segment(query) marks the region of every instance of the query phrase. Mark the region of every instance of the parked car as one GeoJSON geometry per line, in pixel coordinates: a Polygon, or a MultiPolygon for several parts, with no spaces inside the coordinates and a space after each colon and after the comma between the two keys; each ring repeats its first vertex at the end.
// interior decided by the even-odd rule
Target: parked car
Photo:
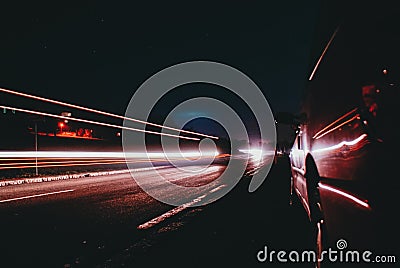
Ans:
{"type": "MultiPolygon", "coordinates": [[[[345,5],[340,6],[346,14],[332,13],[328,5],[322,15],[326,22],[320,22],[317,34],[313,62],[302,105],[302,114],[306,116],[298,124],[297,135],[290,153],[291,171],[291,188],[292,198],[299,199],[315,229],[316,250],[319,255],[324,248],[331,247],[336,249],[335,243],[340,239],[345,239],[350,248],[369,250],[386,254],[398,253],[399,243],[398,220],[393,216],[399,209],[398,196],[400,192],[397,165],[399,142],[399,111],[400,105],[399,92],[400,42],[399,11],[390,6],[363,6],[362,4],[352,9],[345,5]]],[[[333,4],[340,5],[338,1],[333,4]]]]}

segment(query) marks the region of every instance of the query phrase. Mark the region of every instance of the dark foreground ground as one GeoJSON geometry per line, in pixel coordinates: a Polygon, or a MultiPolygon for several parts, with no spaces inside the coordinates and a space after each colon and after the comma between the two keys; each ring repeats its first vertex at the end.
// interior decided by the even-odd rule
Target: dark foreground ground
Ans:
{"type": "MultiPolygon", "coordinates": [[[[244,177],[234,189],[221,199],[206,206],[186,209],[150,228],[143,230],[136,228],[141,224],[168,211],[174,207],[160,203],[141,191],[131,178],[123,174],[65,181],[40,183],[25,186],[20,194],[36,193],[44,191],[51,192],[70,189],[75,191],[60,194],[10,202],[0,203],[0,227],[1,237],[0,250],[1,254],[0,267],[193,267],[314,267],[313,263],[279,263],[275,256],[273,261],[258,262],[256,254],[266,246],[269,251],[309,250],[313,248],[312,229],[305,213],[297,202],[293,207],[288,206],[289,180],[289,167],[286,159],[280,159],[272,169],[263,185],[254,193],[247,192],[249,177],[244,177]]],[[[0,192],[3,200],[14,195],[14,188],[2,188],[0,192]]],[[[180,175],[178,171],[170,169],[164,170],[172,176],[180,175]]],[[[384,267],[396,267],[387,263],[384,267]]],[[[361,267],[359,264],[345,267],[361,267]]],[[[367,267],[381,267],[375,264],[367,267]]]]}
{"type": "Polygon", "coordinates": [[[274,166],[269,176],[260,189],[253,193],[247,191],[249,179],[245,178],[237,185],[235,189],[223,198],[199,211],[194,209],[169,222],[163,227],[157,230],[149,231],[149,236],[139,244],[127,249],[106,262],[106,267],[257,267],[315,267],[312,263],[305,264],[293,263],[279,263],[276,259],[272,262],[259,262],[256,254],[266,246],[271,250],[289,250],[313,249],[312,230],[307,217],[297,202],[292,208],[288,206],[289,176],[287,162],[283,161],[274,166]]]}

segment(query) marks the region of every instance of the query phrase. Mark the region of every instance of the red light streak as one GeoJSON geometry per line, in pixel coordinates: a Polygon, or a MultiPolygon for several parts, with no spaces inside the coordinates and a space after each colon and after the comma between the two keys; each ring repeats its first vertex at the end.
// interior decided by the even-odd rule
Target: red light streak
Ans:
{"type": "Polygon", "coordinates": [[[338,149],[346,145],[347,146],[353,146],[360,142],[361,141],[368,136],[366,135],[368,134],[362,134],[357,138],[351,141],[343,141],[339,143],[329,147],[318,149],[313,150],[314,153],[316,153],[324,151],[333,150],[338,149]]]}
{"type": "Polygon", "coordinates": [[[317,139],[321,137],[326,134],[320,134],[341,120],[345,118],[356,111],[357,109],[358,108],[354,108],[354,109],[343,115],[325,127],[316,133],[313,137],[315,139],[317,139]]]}
{"type": "MultiPolygon", "coordinates": [[[[38,165],[51,164],[73,163],[101,163],[114,162],[118,161],[114,159],[105,160],[101,160],[98,159],[94,160],[76,160],[58,161],[42,161],[38,162],[38,165]]],[[[36,160],[34,159],[30,159],[30,161],[27,161],[26,161],[22,163],[4,163],[0,164],[0,166],[17,166],[19,165],[32,164],[29,162],[32,161],[36,160]]],[[[121,160],[119,161],[123,161],[125,160],[121,160]]]]}
{"type": "Polygon", "coordinates": [[[369,209],[370,207],[366,200],[362,200],[349,193],[347,193],[341,190],[321,183],[317,184],[322,188],[338,194],[351,200],[364,207],[369,209]]]}
{"type": "MultiPolygon", "coordinates": [[[[116,164],[120,164],[127,163],[124,161],[115,161],[117,162],[103,163],[83,163],[65,164],[58,164],[50,165],[52,164],[44,165],[39,165],[38,167],[42,168],[51,167],[61,167],[80,166],[86,166],[103,165],[116,164]]],[[[30,168],[34,168],[36,167],[34,163],[30,164],[32,165],[11,166],[9,167],[1,167],[0,170],[3,169],[15,169],[30,168]]]]}
{"type": "MultiPolygon", "coordinates": [[[[190,131],[174,128],[153,123],[140,120],[106,112],[94,109],[68,103],[50,99],[20,92],[2,88],[0,88],[0,91],[3,92],[16,95],[33,99],[60,105],[68,107],[86,111],[117,118],[132,121],[138,123],[144,124],[161,128],[163,128],[180,132],[215,139],[219,139],[218,137],[190,131]]],[[[69,117],[63,117],[68,121],[69,117]]]]}
{"type": "Polygon", "coordinates": [[[322,137],[339,128],[353,121],[354,120],[359,118],[359,114],[358,114],[353,117],[332,128],[327,131],[323,133],[318,136],[314,136],[313,138],[318,139],[322,137]]]}

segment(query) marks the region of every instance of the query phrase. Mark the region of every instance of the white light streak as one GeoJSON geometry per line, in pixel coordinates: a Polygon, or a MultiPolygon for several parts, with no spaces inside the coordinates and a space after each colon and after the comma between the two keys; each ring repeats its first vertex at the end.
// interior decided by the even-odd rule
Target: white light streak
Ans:
{"type": "Polygon", "coordinates": [[[310,82],[313,78],[317,69],[328,49],[336,35],[339,29],[339,27],[338,27],[333,34],[323,51],[316,64],[309,78],[309,80],[310,82]]]}
{"type": "Polygon", "coordinates": [[[201,151],[173,152],[164,153],[162,152],[150,152],[146,153],[134,152],[99,152],[77,151],[10,151],[0,151],[0,158],[36,158],[34,157],[43,158],[76,158],[80,159],[87,158],[124,158],[153,159],[180,158],[208,157],[215,157],[220,153],[217,151],[201,151]]]}
{"type": "Polygon", "coordinates": [[[255,160],[261,160],[263,157],[263,150],[259,149],[243,149],[238,151],[241,151],[239,152],[245,153],[251,155],[252,159],[255,160]]]}
{"type": "Polygon", "coordinates": [[[351,141],[343,141],[339,143],[329,147],[318,149],[313,150],[313,153],[315,153],[332,150],[338,149],[344,146],[352,146],[358,143],[362,140],[367,137],[367,134],[362,134],[357,138],[351,141]]]}
{"type": "Polygon", "coordinates": [[[71,104],[64,102],[50,99],[33,95],[2,88],[0,88],[0,91],[11,94],[29,98],[38,100],[55,104],[86,111],[117,118],[143,124],[176,131],[184,133],[196,135],[213,139],[219,139],[218,137],[196,132],[189,131],[170,127],[157,124],[137,119],[127,117],[98,110],[77,105],[71,104]]]}
{"type": "Polygon", "coordinates": [[[174,137],[183,139],[194,140],[201,140],[198,138],[194,138],[185,136],[181,136],[172,134],[158,132],[145,130],[134,128],[122,126],[100,122],[89,120],[71,117],[69,117],[42,112],[30,110],[19,108],[0,105],[0,108],[13,110],[21,112],[39,115],[45,116],[62,119],[80,122],[92,124],[109,127],[128,130],[141,132],[150,134],[154,134],[164,136],[174,137]]]}

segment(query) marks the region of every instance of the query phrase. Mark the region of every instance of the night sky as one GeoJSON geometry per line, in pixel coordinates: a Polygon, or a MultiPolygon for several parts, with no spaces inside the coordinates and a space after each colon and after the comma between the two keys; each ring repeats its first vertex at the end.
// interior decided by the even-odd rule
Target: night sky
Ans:
{"type": "MultiPolygon", "coordinates": [[[[176,2],[168,1],[137,3],[133,1],[119,2],[103,1],[26,1],[6,5],[2,4],[0,20],[1,33],[0,52],[0,87],[7,88],[120,114],[124,114],[127,105],[136,88],[153,74],[169,66],[186,61],[201,60],[215,61],[233,66],[248,75],[263,91],[274,113],[281,111],[298,111],[301,93],[310,70],[310,54],[319,6],[319,1],[242,1],[194,1],[176,2]]],[[[215,89],[205,86],[203,91],[196,89],[200,95],[210,95],[215,89]]]]}

